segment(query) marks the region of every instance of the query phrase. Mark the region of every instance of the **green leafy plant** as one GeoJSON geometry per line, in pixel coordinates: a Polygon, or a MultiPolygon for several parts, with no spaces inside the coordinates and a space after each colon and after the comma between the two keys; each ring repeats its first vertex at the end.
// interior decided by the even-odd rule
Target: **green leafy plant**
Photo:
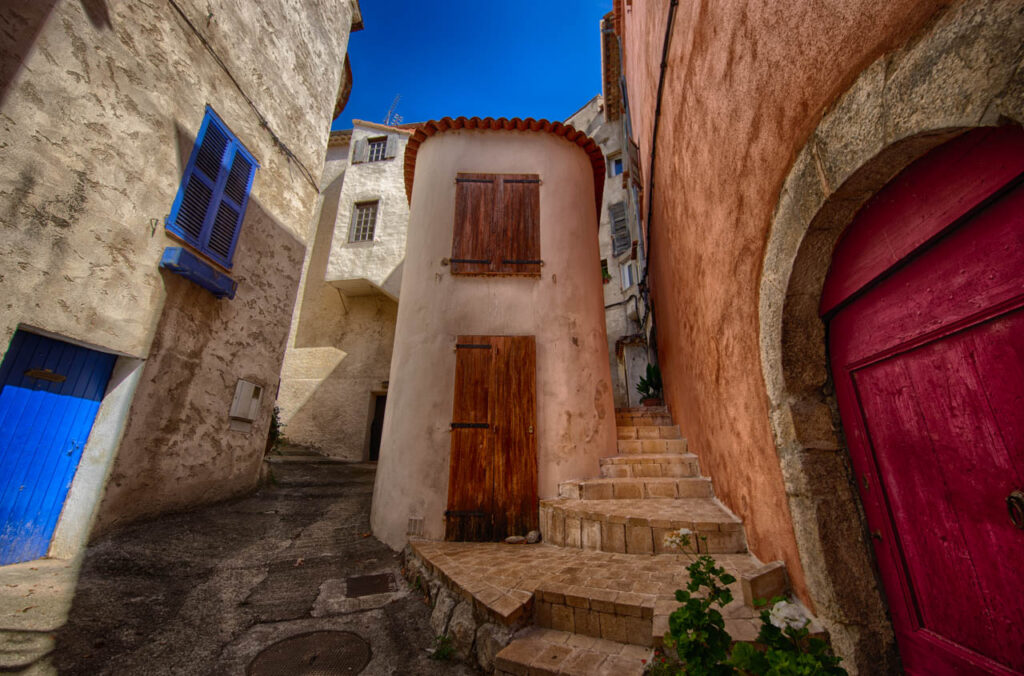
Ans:
{"type": "Polygon", "coordinates": [[[452,639],[446,635],[440,635],[436,637],[435,646],[429,658],[440,661],[449,661],[453,656],[455,651],[452,639]]]}
{"type": "MultiPolygon", "coordinates": [[[[759,613],[762,624],[757,640],[759,648],[747,643],[733,644],[720,610],[734,598],[728,586],[737,580],[708,555],[698,555],[695,539],[707,540],[686,528],[666,535],[665,544],[685,552],[692,550],[693,561],[686,567],[690,577],[686,589],[676,591],[676,598],[682,605],[669,617],[669,630],[664,637],[664,648],[660,648],[645,669],[648,676],[825,676],[846,676],[847,672],[839,666],[840,658],[834,656],[826,642],[810,635],[809,620],[797,604],[776,598],[759,613]]],[[[770,603],[762,601],[758,605],[766,606],[770,603]]]]}
{"type": "Polygon", "coordinates": [[[276,451],[285,441],[285,437],[282,430],[286,425],[280,421],[280,409],[275,405],[272,411],[269,428],[266,449],[267,453],[276,451]]]}
{"type": "Polygon", "coordinates": [[[636,387],[639,394],[645,399],[661,399],[663,390],[660,370],[657,365],[648,363],[646,371],[646,377],[641,377],[636,387]]]}

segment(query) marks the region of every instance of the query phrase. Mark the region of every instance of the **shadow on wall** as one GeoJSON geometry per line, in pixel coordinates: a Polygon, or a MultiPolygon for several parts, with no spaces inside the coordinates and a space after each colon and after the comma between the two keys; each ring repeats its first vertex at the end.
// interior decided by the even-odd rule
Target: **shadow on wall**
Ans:
{"type": "Polygon", "coordinates": [[[342,353],[341,361],[321,377],[307,379],[293,378],[283,381],[281,398],[299,403],[290,412],[285,433],[292,440],[317,447],[330,455],[357,461],[365,457],[369,399],[373,392],[380,392],[389,376],[398,304],[383,295],[348,297],[345,302],[347,308],[332,319],[332,338],[325,346],[333,347],[342,353]]]}
{"type": "MultiPolygon", "coordinates": [[[[5,36],[0,52],[0,107],[5,102],[7,92],[12,82],[21,70],[26,57],[34,45],[39,34],[57,3],[57,0],[23,0],[19,2],[6,2],[0,5],[0,32],[5,36]]],[[[105,0],[80,0],[81,5],[91,24],[98,29],[108,29],[112,27],[109,11],[105,0]]]]}
{"type": "Polygon", "coordinates": [[[304,254],[304,246],[254,199],[250,199],[235,255],[232,277],[239,283],[234,300],[218,300],[206,290],[174,274],[161,270],[167,297],[104,496],[92,537],[141,519],[219,501],[254,489],[264,452],[277,383],[304,254]],[[230,430],[228,416],[237,380],[241,378],[265,387],[258,417],[247,432],[230,430]]]}
{"type": "Polygon", "coordinates": [[[325,323],[331,327],[345,311],[344,303],[338,291],[326,283],[325,279],[335,227],[344,177],[343,172],[323,192],[320,213],[305,280],[300,310],[298,314],[294,348],[335,346],[334,332],[325,330],[325,323]]]}

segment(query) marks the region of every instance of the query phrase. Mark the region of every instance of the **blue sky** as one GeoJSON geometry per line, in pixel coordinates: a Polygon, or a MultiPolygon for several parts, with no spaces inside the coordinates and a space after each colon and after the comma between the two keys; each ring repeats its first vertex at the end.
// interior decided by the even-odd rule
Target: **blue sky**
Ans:
{"type": "Polygon", "coordinates": [[[502,2],[491,0],[452,0],[440,4],[409,0],[360,0],[365,29],[350,35],[349,52],[353,73],[353,89],[346,107],[331,128],[348,129],[353,118],[383,123],[395,96],[401,96],[394,111],[407,123],[452,116],[530,117],[563,120],[601,91],[600,18],[611,10],[612,0],[537,0],[502,2]]]}

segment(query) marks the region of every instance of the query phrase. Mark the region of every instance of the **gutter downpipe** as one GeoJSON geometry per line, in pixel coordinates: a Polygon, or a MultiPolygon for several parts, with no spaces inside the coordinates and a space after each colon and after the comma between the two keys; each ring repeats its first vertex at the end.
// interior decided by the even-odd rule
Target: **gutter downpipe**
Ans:
{"type": "MultiPolygon", "coordinates": [[[[653,305],[650,301],[648,280],[650,263],[652,256],[653,249],[651,237],[652,232],[654,185],[656,162],[657,143],[665,77],[667,66],[667,60],[678,0],[671,0],[666,24],[656,101],[656,106],[652,134],[651,157],[647,195],[646,256],[643,276],[641,280],[641,288],[645,290],[648,296],[647,309],[647,315],[653,315],[653,305]]],[[[649,316],[645,316],[640,327],[644,327],[649,316]]]]}

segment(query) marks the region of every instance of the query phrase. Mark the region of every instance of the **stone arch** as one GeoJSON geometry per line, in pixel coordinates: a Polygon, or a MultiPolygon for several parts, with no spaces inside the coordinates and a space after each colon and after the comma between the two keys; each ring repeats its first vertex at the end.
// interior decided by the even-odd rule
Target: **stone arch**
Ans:
{"type": "Polygon", "coordinates": [[[882,673],[899,670],[895,646],[860,504],[852,478],[826,360],[825,326],[817,315],[821,292],[836,241],[862,205],[905,167],[935,147],[972,128],[1024,122],[1024,1],[1003,0],[991,3],[960,3],[945,11],[912,42],[869,65],[825,115],[797,157],[779,195],[766,247],[759,297],[761,363],[770,404],[770,421],[780,461],[801,559],[816,612],[830,632],[836,648],[853,672],[882,673]]]}

